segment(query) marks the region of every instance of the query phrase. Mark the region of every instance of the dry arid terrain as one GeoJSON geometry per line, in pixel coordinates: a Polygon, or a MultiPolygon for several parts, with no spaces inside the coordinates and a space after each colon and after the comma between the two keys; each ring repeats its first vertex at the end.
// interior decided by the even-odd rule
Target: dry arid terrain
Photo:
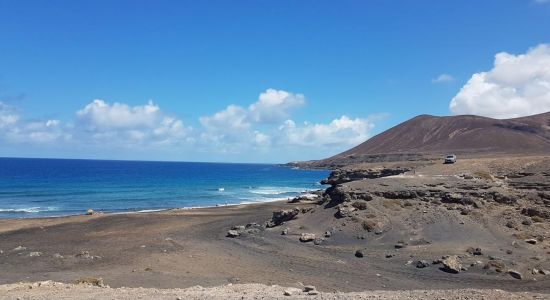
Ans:
{"type": "Polygon", "coordinates": [[[459,159],[456,164],[444,164],[439,160],[358,164],[335,170],[324,183],[331,186],[325,191],[318,191],[318,198],[299,197],[290,201],[189,210],[181,209],[152,213],[80,216],[61,218],[0,220],[0,284],[51,281],[80,285],[34,284],[2,285],[0,297],[11,298],[23,297],[72,298],[83,294],[109,298],[158,297],[172,298],[181,292],[184,298],[221,297],[284,297],[285,290],[294,296],[334,299],[363,297],[367,299],[418,298],[472,299],[529,298],[550,298],[550,158],[542,156],[524,157],[505,157],[459,159]],[[161,289],[189,288],[195,286],[219,288],[182,290],[156,290],[161,289]],[[316,286],[313,291],[304,292],[304,286],[316,286]],[[361,294],[333,294],[365,291],[371,291],[361,294]]]}

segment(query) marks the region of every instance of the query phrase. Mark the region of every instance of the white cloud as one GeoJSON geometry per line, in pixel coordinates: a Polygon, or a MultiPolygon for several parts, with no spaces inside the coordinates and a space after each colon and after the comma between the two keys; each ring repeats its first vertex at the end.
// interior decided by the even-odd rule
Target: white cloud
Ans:
{"type": "Polygon", "coordinates": [[[247,110],[241,107],[234,105],[229,105],[227,108],[210,116],[200,117],[199,120],[202,126],[203,126],[208,130],[219,132],[233,132],[247,130],[249,129],[251,125],[247,119],[247,110]]]}
{"type": "Polygon", "coordinates": [[[147,105],[131,107],[126,104],[119,103],[115,103],[111,105],[102,100],[96,99],[77,112],[77,116],[80,122],[81,122],[90,129],[96,130],[128,129],[153,127],[158,121],[160,117],[160,108],[151,101],[147,105]]]}
{"type": "Polygon", "coordinates": [[[23,121],[14,108],[5,104],[0,101],[0,138],[13,143],[43,143],[52,142],[61,139],[65,140],[70,139],[70,135],[64,132],[60,125],[60,120],[32,121],[23,121]]]}
{"type": "Polygon", "coordinates": [[[0,129],[8,127],[13,125],[17,122],[19,118],[18,114],[16,114],[12,107],[9,106],[1,102],[0,103],[0,129]]]}
{"type": "Polygon", "coordinates": [[[175,144],[183,142],[189,142],[188,135],[193,129],[184,126],[182,121],[176,118],[168,116],[162,112],[159,106],[150,101],[144,105],[132,106],[122,103],[109,104],[103,100],[94,100],[76,113],[77,119],[78,129],[84,129],[81,135],[88,135],[94,140],[101,142],[105,140],[110,140],[110,142],[122,144],[127,142],[141,144],[154,144],[158,145],[175,144]]]}
{"type": "Polygon", "coordinates": [[[453,114],[472,114],[498,118],[507,118],[525,116],[550,111],[550,45],[543,44],[528,50],[526,54],[515,55],[504,52],[496,54],[493,68],[489,71],[474,74],[450,103],[450,109],[453,114]]]}
{"type": "Polygon", "coordinates": [[[454,77],[448,74],[440,74],[439,76],[433,79],[432,78],[432,83],[443,83],[450,82],[454,81],[454,77]]]}
{"type": "Polygon", "coordinates": [[[550,3],[550,0],[534,0],[535,3],[541,4],[550,3]]]}
{"type": "Polygon", "coordinates": [[[255,122],[259,122],[272,123],[283,120],[289,117],[290,111],[296,108],[303,106],[305,103],[305,98],[303,94],[293,94],[282,90],[268,89],[265,92],[260,94],[258,101],[249,106],[249,118],[255,122]]]}
{"type": "Polygon", "coordinates": [[[301,94],[295,94],[282,90],[268,89],[259,95],[258,100],[250,105],[246,108],[235,105],[229,105],[223,110],[209,116],[199,117],[199,121],[205,131],[201,134],[201,138],[211,143],[221,144],[226,143],[234,144],[242,147],[251,146],[266,146],[271,143],[271,139],[269,135],[253,129],[255,126],[264,125],[269,125],[283,120],[289,116],[292,110],[305,104],[305,97],[301,94]]]}
{"type": "Polygon", "coordinates": [[[291,145],[321,147],[333,147],[344,148],[356,145],[368,139],[370,130],[374,127],[373,123],[367,119],[355,118],[357,119],[351,119],[345,115],[341,117],[333,120],[327,124],[309,124],[307,122],[300,126],[291,120],[285,121],[283,125],[278,128],[282,135],[283,142],[291,145]]]}
{"type": "Polygon", "coordinates": [[[257,101],[247,106],[229,105],[224,109],[211,115],[199,117],[199,125],[195,128],[185,126],[183,121],[166,113],[156,104],[151,101],[143,105],[131,106],[124,103],[112,103],[97,99],[92,101],[76,112],[74,118],[66,123],[55,119],[33,120],[22,120],[14,108],[0,103],[0,142],[10,142],[14,144],[33,143],[41,146],[46,144],[61,149],[70,149],[75,153],[94,156],[98,153],[107,153],[107,158],[128,158],[167,155],[174,159],[189,159],[224,160],[256,161],[277,160],[283,157],[294,159],[320,158],[363,142],[368,138],[375,119],[354,119],[344,116],[335,119],[328,123],[297,123],[291,119],[292,111],[306,103],[303,95],[280,90],[269,89],[259,95],[257,101]]]}

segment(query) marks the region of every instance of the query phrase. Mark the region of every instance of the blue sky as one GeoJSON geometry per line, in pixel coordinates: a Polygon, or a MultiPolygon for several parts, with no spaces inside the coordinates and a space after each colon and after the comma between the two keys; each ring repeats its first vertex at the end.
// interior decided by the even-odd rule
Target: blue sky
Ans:
{"type": "Polygon", "coordinates": [[[375,134],[419,114],[445,115],[471,113],[495,117],[511,117],[550,110],[550,94],[543,90],[550,71],[536,66],[546,64],[550,52],[546,46],[550,41],[550,2],[541,0],[433,1],[30,1],[0,0],[0,156],[63,157],[86,158],[254,162],[277,162],[322,158],[346,149],[375,134]],[[505,60],[503,69],[529,69],[525,79],[499,80],[505,77],[495,57],[499,53],[508,53],[513,60],[505,60]],[[536,80],[538,93],[509,96],[510,89],[523,90],[536,80]],[[473,99],[483,87],[496,85],[498,89],[473,99]]]}

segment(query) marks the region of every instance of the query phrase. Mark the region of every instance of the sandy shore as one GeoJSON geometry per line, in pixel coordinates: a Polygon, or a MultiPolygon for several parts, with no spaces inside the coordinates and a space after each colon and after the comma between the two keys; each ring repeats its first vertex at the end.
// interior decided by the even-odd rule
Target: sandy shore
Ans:
{"type": "MultiPolygon", "coordinates": [[[[509,294],[495,289],[513,292],[515,298],[526,297],[525,292],[541,293],[537,297],[547,297],[550,292],[550,277],[526,272],[537,266],[548,269],[548,239],[543,239],[533,246],[525,242],[519,233],[536,233],[542,238],[547,234],[547,221],[516,229],[505,226],[512,216],[523,218],[515,206],[489,202],[469,214],[460,213],[464,206],[457,204],[433,204],[415,199],[400,202],[379,198],[366,202],[367,210],[358,210],[348,217],[337,219],[338,209],[329,204],[289,203],[285,201],[210,208],[172,210],[159,212],[63,217],[59,218],[0,220],[0,289],[10,299],[20,295],[31,298],[39,298],[41,289],[47,295],[71,298],[70,291],[89,287],[64,287],[48,285],[31,289],[37,293],[26,291],[28,284],[6,285],[21,282],[51,281],[69,283],[78,281],[93,282],[100,278],[105,285],[123,290],[91,288],[86,294],[109,298],[132,298],[136,296],[173,299],[179,292],[187,298],[201,298],[196,290],[156,290],[161,289],[183,289],[197,286],[210,287],[213,297],[226,293],[230,298],[247,289],[252,300],[263,296],[252,291],[270,290],[268,297],[279,297],[286,288],[302,289],[304,285],[312,285],[328,299],[357,298],[358,294],[331,294],[376,291],[361,294],[364,299],[391,299],[397,297],[458,299],[468,293],[489,299],[509,298],[509,294]],[[262,225],[271,218],[273,211],[299,209],[301,215],[283,226],[264,228],[253,234],[244,234],[234,239],[225,236],[233,226],[255,223],[262,225]],[[436,264],[423,268],[415,267],[417,260],[432,261],[446,254],[460,256],[468,270],[455,275],[444,271],[436,264]],[[376,214],[376,219],[387,227],[379,233],[368,231],[360,224],[364,214],[376,214]],[[322,239],[320,244],[299,242],[300,234],[310,232],[322,236],[327,229],[333,233],[330,237],[322,239]],[[484,264],[496,259],[506,262],[507,269],[501,272],[482,268],[484,264]],[[483,256],[468,255],[467,247],[482,246],[483,256]],[[520,269],[524,279],[518,280],[509,275],[508,268],[520,269]],[[394,247],[399,240],[407,241],[408,246],[401,249],[394,247]],[[355,256],[357,249],[364,249],[364,258],[355,256]],[[482,289],[485,291],[461,291],[465,289],[482,289]],[[281,235],[283,229],[289,230],[287,235],[281,235]],[[263,284],[260,288],[249,284],[263,284]]],[[[344,192],[357,193],[378,188],[381,194],[409,184],[411,189],[434,184],[441,180],[463,187],[488,183],[457,177],[451,180],[439,177],[430,178],[429,174],[440,174],[439,166],[426,166],[412,177],[402,176],[345,184],[344,192]]],[[[453,167],[461,173],[470,167],[459,164],[453,167]]]]}

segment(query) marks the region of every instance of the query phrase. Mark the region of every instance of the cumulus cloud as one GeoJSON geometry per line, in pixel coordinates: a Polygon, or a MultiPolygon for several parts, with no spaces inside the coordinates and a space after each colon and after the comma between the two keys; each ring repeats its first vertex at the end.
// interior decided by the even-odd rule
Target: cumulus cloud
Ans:
{"type": "Polygon", "coordinates": [[[237,131],[248,130],[251,125],[247,119],[248,117],[248,111],[241,107],[234,105],[229,105],[227,108],[210,116],[200,117],[199,120],[202,125],[208,130],[219,132],[233,132],[237,131]]]}
{"type": "Polygon", "coordinates": [[[123,103],[110,103],[104,100],[96,99],[85,105],[75,113],[73,121],[63,122],[56,119],[34,120],[23,120],[14,108],[0,103],[0,142],[7,141],[17,143],[46,143],[79,151],[86,149],[87,153],[109,153],[115,150],[126,149],[135,153],[146,153],[154,148],[155,153],[189,153],[197,155],[209,153],[207,157],[214,154],[220,154],[247,161],[247,154],[256,157],[270,153],[278,156],[308,158],[301,152],[325,156],[365,141],[374,125],[375,118],[363,119],[343,116],[326,123],[295,122],[291,117],[293,111],[305,104],[305,96],[281,90],[269,89],[259,95],[257,100],[248,106],[229,105],[224,109],[211,115],[200,117],[195,128],[184,125],[183,121],[163,111],[158,105],[151,101],[145,104],[133,106],[123,103]]]}
{"type": "Polygon", "coordinates": [[[282,90],[268,89],[265,92],[260,94],[258,101],[250,105],[248,110],[249,112],[249,118],[255,122],[263,122],[272,123],[283,120],[289,117],[290,112],[294,109],[304,105],[305,103],[305,98],[303,94],[293,94],[282,90]]]}
{"type": "Polygon", "coordinates": [[[77,112],[77,129],[83,129],[92,139],[101,141],[109,139],[113,142],[122,142],[157,144],[176,144],[182,142],[188,142],[187,136],[191,128],[185,127],[182,121],[176,118],[169,116],[162,112],[159,106],[150,101],[144,105],[132,106],[122,103],[116,103],[110,104],[103,100],[96,99],[77,112]]]}
{"type": "Polygon", "coordinates": [[[290,145],[305,146],[328,147],[334,147],[343,148],[356,145],[368,139],[370,130],[374,127],[373,123],[367,119],[356,118],[352,119],[344,115],[344,116],[333,120],[327,124],[310,124],[306,122],[302,125],[296,125],[295,121],[289,120],[285,121],[283,125],[278,128],[282,134],[282,138],[284,142],[290,145]]]}
{"type": "Polygon", "coordinates": [[[160,117],[160,108],[150,100],[147,105],[130,107],[126,104],[121,103],[107,104],[104,100],[96,99],[77,112],[78,119],[84,125],[93,130],[131,129],[153,127],[158,121],[160,117]]]}
{"type": "Polygon", "coordinates": [[[305,104],[305,97],[301,94],[295,94],[282,90],[268,89],[260,94],[257,101],[245,108],[235,105],[230,105],[225,109],[210,116],[205,116],[200,118],[200,123],[209,130],[223,132],[241,132],[250,128],[252,124],[256,123],[269,124],[281,121],[289,117],[291,111],[305,104]]]}
{"type": "Polygon", "coordinates": [[[200,117],[199,121],[202,126],[204,131],[201,136],[205,140],[211,143],[214,142],[218,144],[227,143],[237,144],[243,146],[266,146],[271,144],[271,135],[253,129],[256,126],[275,124],[287,118],[293,110],[305,104],[305,97],[301,94],[296,94],[282,90],[268,89],[260,94],[257,101],[251,104],[246,108],[235,105],[229,105],[223,110],[209,116],[200,117]]]}
{"type": "Polygon", "coordinates": [[[543,44],[529,50],[524,54],[516,55],[503,52],[496,54],[493,68],[488,71],[474,74],[453,99],[450,104],[450,109],[453,114],[474,114],[497,118],[509,118],[530,115],[550,111],[550,45],[543,44]]]}
{"type": "Polygon", "coordinates": [[[440,75],[433,79],[432,78],[432,83],[443,83],[450,82],[454,81],[454,77],[448,74],[440,74],[440,75]]]}
{"type": "Polygon", "coordinates": [[[15,108],[0,102],[0,139],[14,143],[44,143],[51,142],[62,139],[67,141],[71,136],[65,132],[61,125],[59,120],[29,121],[21,120],[20,115],[16,112],[15,108]]]}

